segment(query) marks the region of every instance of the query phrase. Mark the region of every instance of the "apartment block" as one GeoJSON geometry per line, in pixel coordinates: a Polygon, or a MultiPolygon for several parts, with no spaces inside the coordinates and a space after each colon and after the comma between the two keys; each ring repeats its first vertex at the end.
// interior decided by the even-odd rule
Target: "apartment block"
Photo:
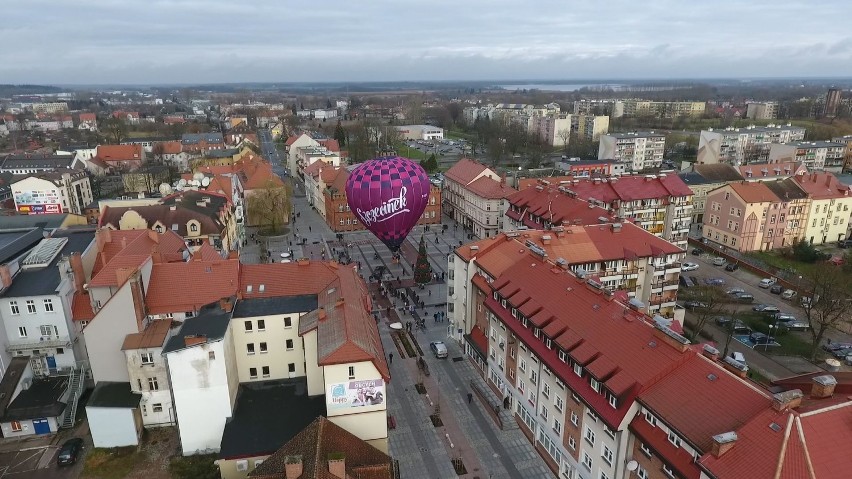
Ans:
{"type": "Polygon", "coordinates": [[[743,177],[737,169],[730,165],[724,164],[706,165],[694,164],[690,171],[680,173],[679,176],[693,193],[692,226],[699,225],[703,222],[706,200],[709,192],[729,183],[734,182],[742,181],[743,177]]]}
{"type": "Polygon", "coordinates": [[[584,115],[576,114],[571,116],[571,131],[577,134],[578,137],[593,141],[598,141],[601,135],[607,134],[609,129],[609,116],[599,115],[584,115]]]}
{"type": "Polygon", "coordinates": [[[810,201],[804,238],[812,244],[821,244],[834,242],[845,238],[849,224],[852,204],[852,193],[849,186],[842,183],[832,173],[821,172],[795,176],[795,180],[799,187],[807,192],[810,201]]]}
{"type": "Polygon", "coordinates": [[[625,163],[632,172],[639,172],[646,169],[659,168],[662,164],[665,148],[665,135],[652,131],[646,132],[613,133],[600,136],[598,159],[603,160],[610,159],[625,163]]]}
{"type": "Polygon", "coordinates": [[[846,148],[845,151],[844,172],[849,171],[852,167],[852,135],[844,135],[846,136],[836,137],[832,138],[832,142],[844,144],[846,148]]]}
{"type": "Polygon", "coordinates": [[[842,142],[814,141],[807,142],[800,141],[796,142],[770,145],[769,156],[769,162],[793,162],[804,165],[810,171],[827,171],[835,173],[842,173],[847,154],[847,144],[842,142]]]}
{"type": "Polygon", "coordinates": [[[624,116],[624,102],[620,100],[603,100],[587,99],[574,101],[573,106],[573,114],[578,115],[605,115],[614,118],[619,118],[624,116]]]}
{"type": "Polygon", "coordinates": [[[528,131],[539,138],[545,144],[549,146],[558,147],[566,145],[572,130],[572,124],[573,116],[566,114],[557,114],[559,115],[539,116],[534,116],[530,117],[528,131]]]}
{"type": "Polygon", "coordinates": [[[484,238],[496,235],[502,228],[502,221],[506,206],[506,198],[517,190],[506,184],[505,179],[498,176],[496,172],[472,159],[463,158],[445,172],[445,186],[442,192],[442,201],[445,212],[473,234],[480,238],[484,238]]]}
{"type": "Polygon", "coordinates": [[[651,116],[659,118],[675,118],[683,116],[700,116],[705,113],[706,106],[706,102],[686,101],[654,101],[631,99],[623,100],[624,108],[624,116],[651,116]]]}
{"type": "Polygon", "coordinates": [[[778,102],[772,101],[766,102],[748,102],[747,105],[746,116],[748,119],[761,120],[767,120],[776,119],[778,115],[779,106],[778,102]]]}
{"type": "Polygon", "coordinates": [[[706,164],[727,163],[737,166],[750,163],[763,163],[768,161],[770,144],[790,143],[804,140],[805,128],[788,125],[768,125],[764,127],[750,126],[742,128],[729,128],[722,130],[702,130],[700,134],[697,158],[698,164],[706,164]]]}

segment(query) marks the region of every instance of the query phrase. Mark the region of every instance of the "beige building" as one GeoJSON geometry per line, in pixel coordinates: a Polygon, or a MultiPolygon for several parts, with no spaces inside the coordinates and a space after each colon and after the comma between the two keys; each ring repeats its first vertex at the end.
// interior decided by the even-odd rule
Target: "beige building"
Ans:
{"type": "Polygon", "coordinates": [[[609,116],[595,115],[585,115],[575,114],[571,116],[572,132],[577,134],[578,137],[593,141],[598,141],[600,136],[608,133],[609,125],[609,116]]]}
{"type": "Polygon", "coordinates": [[[810,202],[804,238],[812,244],[832,243],[845,238],[850,218],[852,203],[852,195],[850,195],[850,187],[840,182],[833,174],[823,172],[798,175],[794,178],[800,188],[807,192],[810,202]]]}
{"type": "Polygon", "coordinates": [[[768,125],[764,127],[752,126],[741,128],[729,128],[722,130],[702,130],[700,134],[697,158],[698,164],[706,164],[727,163],[736,166],[751,163],[761,163],[769,161],[770,144],[790,143],[804,140],[805,128],[788,125],[768,125]]]}
{"type": "Polygon", "coordinates": [[[93,195],[88,175],[85,170],[57,169],[53,171],[31,174],[11,184],[11,188],[16,210],[22,214],[72,213],[78,215],[82,215],[86,206],[92,203],[93,195]]]}
{"type": "Polygon", "coordinates": [[[533,116],[529,118],[529,133],[536,136],[548,146],[559,147],[564,146],[568,142],[571,131],[572,115],[566,114],[557,114],[559,115],[539,116],[533,116]]]}
{"type": "Polygon", "coordinates": [[[726,184],[743,180],[742,176],[737,169],[730,165],[725,164],[705,165],[694,164],[691,171],[679,173],[680,177],[693,193],[692,226],[700,226],[703,221],[707,196],[710,192],[726,184]]]}
{"type": "Polygon", "coordinates": [[[501,230],[503,217],[507,205],[505,199],[517,190],[505,184],[505,179],[498,176],[494,171],[482,164],[467,158],[463,158],[445,172],[445,187],[442,192],[445,212],[478,238],[487,238],[495,235],[501,230]]]}
{"type": "Polygon", "coordinates": [[[598,156],[600,160],[610,159],[627,164],[629,170],[636,172],[652,168],[657,168],[661,166],[665,149],[665,135],[652,131],[646,132],[616,133],[601,135],[598,156]]]}
{"type": "Polygon", "coordinates": [[[842,172],[847,152],[847,144],[840,142],[816,141],[807,142],[800,141],[796,142],[770,145],[769,156],[769,162],[793,162],[804,165],[810,171],[829,171],[835,173],[842,172]]]}
{"type": "Polygon", "coordinates": [[[682,101],[652,101],[644,100],[628,99],[623,101],[624,109],[623,116],[652,116],[660,118],[676,118],[682,116],[700,116],[705,113],[706,106],[706,102],[682,101]]]}

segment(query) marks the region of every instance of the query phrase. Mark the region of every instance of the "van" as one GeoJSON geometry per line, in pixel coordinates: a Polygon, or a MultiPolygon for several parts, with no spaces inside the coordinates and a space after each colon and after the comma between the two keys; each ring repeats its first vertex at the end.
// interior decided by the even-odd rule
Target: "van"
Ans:
{"type": "Polygon", "coordinates": [[[726,264],[726,259],[722,257],[716,257],[713,261],[713,265],[716,266],[722,266],[726,264]]]}
{"type": "Polygon", "coordinates": [[[754,302],[754,296],[750,294],[746,293],[741,293],[736,296],[736,301],[738,302],[745,303],[749,304],[754,302]]]}

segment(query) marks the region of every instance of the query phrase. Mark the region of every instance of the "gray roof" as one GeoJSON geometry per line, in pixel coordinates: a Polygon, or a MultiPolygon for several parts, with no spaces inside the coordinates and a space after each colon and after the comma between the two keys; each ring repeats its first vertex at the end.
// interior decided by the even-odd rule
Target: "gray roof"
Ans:
{"type": "Polygon", "coordinates": [[[57,230],[52,237],[65,237],[69,239],[60,252],[55,256],[48,266],[21,270],[14,278],[11,286],[0,296],[7,297],[20,297],[50,295],[54,294],[60,282],[60,273],[56,265],[62,256],[68,256],[74,252],[84,252],[94,240],[95,235],[94,230],[57,230]]]}
{"type": "Polygon", "coordinates": [[[67,155],[7,155],[0,162],[0,169],[5,170],[32,169],[49,170],[61,168],[72,168],[75,163],[75,156],[67,155]]]}
{"type": "Polygon", "coordinates": [[[162,350],[162,354],[166,354],[187,348],[185,338],[202,336],[206,338],[206,343],[214,342],[220,340],[224,337],[231,319],[232,313],[224,311],[220,306],[219,301],[209,304],[202,307],[197,316],[185,320],[177,333],[168,340],[162,350]]]}
{"type": "Polygon", "coordinates": [[[788,200],[804,199],[808,197],[808,195],[798,184],[794,179],[790,178],[767,181],[763,184],[772,191],[777,197],[783,201],[788,200]]]}
{"type": "Polygon", "coordinates": [[[10,361],[0,383],[0,417],[4,416],[14,393],[17,388],[21,378],[29,363],[29,357],[13,357],[10,361]]]}
{"type": "Polygon", "coordinates": [[[307,393],[307,380],[303,377],[293,379],[246,383],[240,385],[237,399],[233,415],[226,423],[222,437],[219,458],[239,458],[266,455],[271,454],[291,439],[318,417],[325,415],[325,395],[309,397],[307,393]],[[285,414],[280,411],[296,411],[299,413],[285,414]]]}
{"type": "Polygon", "coordinates": [[[665,137],[665,133],[653,131],[638,131],[634,132],[611,133],[601,136],[611,136],[618,139],[635,138],[661,137],[665,137]]]}
{"type": "Polygon", "coordinates": [[[716,183],[715,181],[711,181],[704,178],[701,174],[694,172],[685,172],[678,175],[685,184],[690,185],[699,185],[716,183]]]}
{"type": "Polygon", "coordinates": [[[699,174],[710,183],[734,181],[741,181],[743,178],[738,169],[728,164],[701,164],[693,166],[693,171],[699,174]]]}
{"type": "Polygon", "coordinates": [[[68,216],[67,212],[58,214],[28,215],[0,216],[0,230],[5,230],[19,228],[24,228],[39,227],[48,230],[53,230],[61,227],[68,216]]]}
{"type": "Polygon", "coordinates": [[[119,382],[99,381],[86,404],[87,406],[96,407],[123,408],[135,408],[139,406],[142,398],[142,394],[132,393],[130,382],[119,382]]]}
{"type": "Polygon", "coordinates": [[[206,156],[212,158],[222,158],[231,157],[239,153],[240,149],[230,148],[229,149],[219,150],[211,150],[205,153],[206,156]]]}
{"type": "Polygon", "coordinates": [[[222,133],[216,132],[211,133],[183,134],[181,140],[182,144],[193,144],[198,143],[202,141],[206,141],[208,143],[224,143],[224,139],[222,133]]]}
{"type": "Polygon", "coordinates": [[[23,229],[13,229],[0,231],[0,264],[3,264],[14,258],[19,256],[36,245],[40,241],[44,238],[44,231],[40,228],[27,228],[23,229]]]}
{"type": "Polygon", "coordinates": [[[13,420],[24,420],[59,416],[65,409],[66,403],[60,401],[68,385],[69,376],[52,376],[44,378],[36,378],[28,388],[20,392],[8,407],[2,419],[3,423],[13,420]]]}
{"type": "Polygon", "coordinates": [[[235,305],[233,318],[241,318],[281,314],[300,313],[304,313],[312,311],[318,308],[318,300],[317,295],[302,295],[298,296],[263,298],[253,298],[241,300],[235,305]]]}

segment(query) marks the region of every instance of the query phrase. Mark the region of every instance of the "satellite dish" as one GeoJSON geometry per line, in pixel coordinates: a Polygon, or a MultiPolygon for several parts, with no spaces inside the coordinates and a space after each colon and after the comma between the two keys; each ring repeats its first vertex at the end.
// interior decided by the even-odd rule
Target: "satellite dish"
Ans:
{"type": "Polygon", "coordinates": [[[205,187],[209,186],[210,182],[210,178],[206,177],[205,177],[201,180],[201,184],[204,188],[205,187]]]}
{"type": "Polygon", "coordinates": [[[638,468],[638,462],[634,460],[630,460],[627,465],[627,469],[632,472],[632,471],[636,471],[638,468]]]}
{"type": "Polygon", "coordinates": [[[183,187],[187,185],[187,180],[182,178],[178,181],[177,187],[183,187]]]}
{"type": "Polygon", "coordinates": [[[201,184],[199,180],[192,180],[191,182],[192,186],[197,187],[201,184]]]}
{"type": "Polygon", "coordinates": [[[163,196],[170,194],[172,191],[172,186],[167,183],[162,183],[159,187],[159,191],[163,196]]]}
{"type": "Polygon", "coordinates": [[[196,180],[200,181],[203,177],[204,179],[204,174],[200,172],[196,172],[193,176],[193,179],[196,180]]]}

